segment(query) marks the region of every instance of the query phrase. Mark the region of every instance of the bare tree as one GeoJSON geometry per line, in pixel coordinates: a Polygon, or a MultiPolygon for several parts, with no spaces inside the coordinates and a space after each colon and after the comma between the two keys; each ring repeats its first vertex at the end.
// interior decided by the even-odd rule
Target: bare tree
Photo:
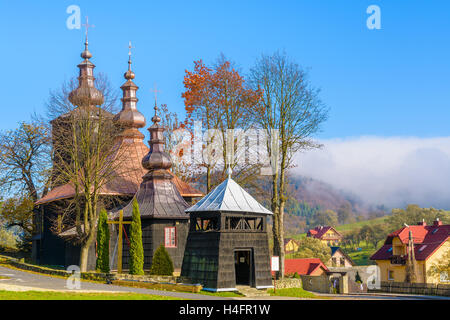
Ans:
{"type": "Polygon", "coordinates": [[[0,187],[2,192],[10,196],[18,196],[23,197],[24,195],[34,201],[38,199],[38,192],[42,189],[46,182],[48,175],[50,163],[49,140],[48,130],[43,124],[37,121],[21,122],[17,129],[12,130],[0,133],[0,187]]]}
{"type": "Polygon", "coordinates": [[[103,95],[103,99],[99,99],[97,92],[86,94],[82,92],[75,105],[70,101],[76,101],[73,97],[69,99],[70,93],[76,91],[75,82],[72,80],[63,84],[60,90],[51,92],[48,104],[48,116],[52,118],[53,165],[52,182],[54,186],[68,184],[74,188],[74,197],[64,203],[65,210],[61,212],[62,217],[57,222],[60,228],[62,219],[68,228],[75,228],[76,232],[75,241],[80,244],[80,271],[86,271],[89,248],[95,237],[96,225],[101,207],[104,206],[102,192],[124,169],[123,163],[125,159],[117,140],[122,129],[113,120],[113,113],[117,112],[116,105],[117,95],[104,75],[99,74],[95,82],[96,86],[103,95]]]}
{"type": "Polygon", "coordinates": [[[321,123],[327,119],[328,110],[319,98],[319,90],[312,87],[309,82],[305,71],[297,64],[289,59],[286,54],[276,53],[270,56],[264,55],[258,60],[250,72],[250,81],[253,88],[264,90],[255,117],[258,124],[267,133],[267,149],[273,171],[272,180],[272,191],[271,208],[274,214],[273,221],[274,254],[280,256],[280,268],[279,277],[284,277],[284,209],[287,198],[286,193],[286,177],[288,169],[293,165],[293,156],[296,152],[321,147],[310,138],[319,130],[321,123]],[[270,141],[280,142],[274,144],[270,141]]]}
{"type": "Polygon", "coordinates": [[[20,248],[28,252],[33,230],[33,215],[34,203],[37,199],[39,194],[45,187],[48,181],[50,164],[49,137],[47,128],[40,122],[36,120],[28,122],[21,122],[18,128],[0,133],[0,190],[6,199],[0,209],[0,220],[4,220],[6,228],[20,227],[20,248]]]}

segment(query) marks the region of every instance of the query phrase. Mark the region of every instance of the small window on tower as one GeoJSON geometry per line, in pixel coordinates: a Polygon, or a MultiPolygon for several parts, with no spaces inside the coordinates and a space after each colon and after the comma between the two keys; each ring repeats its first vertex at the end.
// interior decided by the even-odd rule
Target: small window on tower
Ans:
{"type": "Polygon", "coordinates": [[[165,247],[168,248],[176,248],[176,227],[169,227],[165,228],[165,247]]]}

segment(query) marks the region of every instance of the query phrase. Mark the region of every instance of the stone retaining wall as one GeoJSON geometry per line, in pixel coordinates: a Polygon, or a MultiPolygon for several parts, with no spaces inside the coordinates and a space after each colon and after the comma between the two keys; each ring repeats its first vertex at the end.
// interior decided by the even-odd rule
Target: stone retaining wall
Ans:
{"type": "MultiPolygon", "coordinates": [[[[73,275],[73,272],[69,272],[64,270],[60,270],[43,267],[29,264],[10,259],[8,263],[17,268],[20,269],[34,272],[44,274],[56,276],[67,277],[73,275]]],[[[108,274],[103,273],[87,272],[83,272],[80,276],[83,280],[105,281],[105,283],[108,278],[108,274]]]]}
{"type": "Polygon", "coordinates": [[[170,283],[174,284],[181,281],[178,281],[178,277],[172,276],[167,276],[145,275],[141,275],[121,274],[111,274],[112,280],[121,280],[130,281],[149,282],[170,283]]]}
{"type": "Polygon", "coordinates": [[[450,296],[450,284],[445,284],[423,283],[412,283],[414,284],[399,282],[381,282],[381,286],[380,289],[368,289],[369,292],[397,293],[406,294],[432,295],[443,296],[450,296]]]}
{"type": "MultiPolygon", "coordinates": [[[[292,288],[302,288],[302,279],[300,278],[285,278],[282,280],[276,280],[276,287],[277,289],[292,288]]],[[[272,282],[275,287],[275,281],[272,281],[272,282]]]]}
{"type": "Polygon", "coordinates": [[[331,285],[331,284],[327,276],[324,275],[318,276],[301,275],[301,277],[303,285],[303,289],[310,291],[322,293],[330,293],[331,285]]]}

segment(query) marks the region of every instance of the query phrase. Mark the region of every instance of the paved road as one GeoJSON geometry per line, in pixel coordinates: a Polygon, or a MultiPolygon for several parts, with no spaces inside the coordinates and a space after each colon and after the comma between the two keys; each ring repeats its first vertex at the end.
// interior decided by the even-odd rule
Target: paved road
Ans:
{"type": "MultiPolygon", "coordinates": [[[[18,286],[32,288],[32,290],[40,290],[75,291],[67,288],[66,283],[67,283],[66,279],[36,274],[7,268],[0,266],[0,277],[6,277],[10,279],[0,279],[0,288],[8,286],[18,286]]],[[[230,298],[212,296],[179,292],[162,291],[147,289],[135,288],[104,284],[81,281],[81,286],[80,291],[99,292],[97,291],[116,292],[131,292],[145,294],[151,294],[163,296],[175,297],[184,299],[207,300],[229,300],[230,298]]]]}
{"type": "MultiPolygon", "coordinates": [[[[74,291],[66,287],[66,279],[36,274],[7,268],[0,266],[0,285],[0,290],[39,290],[74,291]],[[1,279],[2,277],[6,277],[8,279],[1,279]]],[[[80,291],[87,292],[129,292],[145,294],[150,294],[196,300],[250,300],[253,298],[232,298],[212,296],[179,292],[174,292],[137,288],[127,287],[97,283],[87,282],[82,281],[80,291]]],[[[438,297],[415,296],[387,294],[379,295],[345,295],[317,294],[331,299],[346,300],[410,300],[435,299],[438,297]]],[[[284,297],[258,297],[254,299],[265,300],[297,300],[296,298],[284,297]]]]}
{"type": "Polygon", "coordinates": [[[438,300],[450,300],[450,298],[445,297],[427,296],[414,295],[398,294],[349,294],[345,295],[323,294],[316,294],[324,297],[328,297],[334,300],[431,300],[429,299],[438,300]]]}

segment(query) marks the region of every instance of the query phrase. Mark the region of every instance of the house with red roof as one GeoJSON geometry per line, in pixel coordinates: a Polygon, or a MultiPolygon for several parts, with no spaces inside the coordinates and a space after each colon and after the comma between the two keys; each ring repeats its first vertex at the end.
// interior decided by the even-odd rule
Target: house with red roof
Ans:
{"type": "Polygon", "coordinates": [[[438,277],[433,277],[427,274],[431,266],[441,260],[443,256],[450,248],[450,225],[443,225],[441,221],[437,220],[431,225],[427,225],[425,221],[412,226],[405,226],[388,235],[383,245],[370,259],[375,261],[380,268],[380,276],[382,281],[404,282],[406,275],[406,265],[408,260],[409,244],[409,233],[411,230],[412,236],[411,244],[414,250],[414,260],[417,283],[436,283],[443,280],[438,277]]]}
{"type": "Polygon", "coordinates": [[[311,229],[307,232],[307,236],[315,238],[320,240],[325,243],[329,246],[338,246],[341,241],[343,236],[334,228],[330,226],[318,226],[313,229],[311,229]]]}
{"type": "Polygon", "coordinates": [[[299,275],[319,276],[329,272],[329,270],[322,261],[318,258],[306,258],[302,259],[285,259],[285,275],[292,275],[296,273],[299,275]]]}

